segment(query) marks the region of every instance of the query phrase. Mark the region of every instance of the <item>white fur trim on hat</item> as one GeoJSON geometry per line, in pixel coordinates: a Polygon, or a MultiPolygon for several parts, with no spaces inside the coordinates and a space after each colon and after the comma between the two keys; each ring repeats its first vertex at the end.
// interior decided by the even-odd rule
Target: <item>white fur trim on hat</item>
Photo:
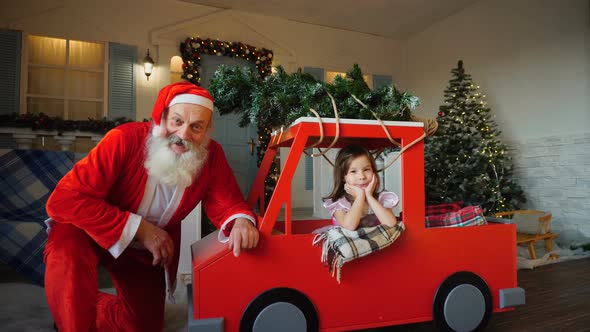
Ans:
{"type": "Polygon", "coordinates": [[[165,136],[166,132],[166,130],[161,126],[154,126],[153,130],[152,131],[152,135],[155,137],[161,137],[165,136]]]}
{"type": "Polygon", "coordinates": [[[213,105],[213,101],[208,98],[201,96],[193,94],[179,94],[174,97],[169,103],[168,108],[176,104],[183,103],[194,104],[202,106],[209,109],[209,110],[213,111],[214,107],[213,105]]]}
{"type": "Polygon", "coordinates": [[[167,131],[165,127],[165,115],[163,112],[162,115],[160,122],[160,125],[157,125],[153,127],[152,131],[152,135],[155,137],[165,137],[167,133],[167,131]]]}

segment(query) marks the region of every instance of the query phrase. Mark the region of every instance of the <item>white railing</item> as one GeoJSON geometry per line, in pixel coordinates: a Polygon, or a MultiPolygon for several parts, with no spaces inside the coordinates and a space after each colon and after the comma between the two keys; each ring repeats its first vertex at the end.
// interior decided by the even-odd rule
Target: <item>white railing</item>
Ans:
{"type": "Polygon", "coordinates": [[[69,131],[45,130],[32,130],[31,128],[11,127],[0,127],[0,134],[10,134],[16,143],[18,149],[32,149],[35,140],[40,137],[52,137],[60,146],[62,151],[71,151],[71,147],[78,138],[90,138],[91,142],[95,145],[102,139],[104,135],[96,133],[76,130],[69,131]]]}

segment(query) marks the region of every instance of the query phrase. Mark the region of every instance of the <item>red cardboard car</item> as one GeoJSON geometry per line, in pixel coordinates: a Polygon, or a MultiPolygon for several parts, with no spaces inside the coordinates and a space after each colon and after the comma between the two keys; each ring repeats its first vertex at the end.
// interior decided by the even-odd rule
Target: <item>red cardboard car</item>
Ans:
{"type": "Polygon", "coordinates": [[[189,287],[189,331],[343,331],[413,323],[433,320],[441,330],[469,331],[484,328],[492,313],[512,310],[514,306],[525,303],[524,289],[517,287],[516,248],[516,230],[513,224],[490,223],[480,226],[445,228],[425,228],[424,159],[423,124],[418,122],[383,122],[390,136],[405,146],[418,139],[417,143],[404,152],[401,158],[402,206],[406,231],[389,247],[343,265],[341,283],[331,276],[327,267],[320,262],[321,247],[312,245],[314,229],[331,224],[331,220],[291,220],[291,182],[303,150],[323,139],[317,147],[330,146],[335,136],[339,137],[333,147],[342,147],[353,142],[371,149],[393,147],[383,128],[376,120],[344,120],[326,119],[300,118],[287,129],[274,133],[247,201],[258,210],[259,246],[253,250],[245,251],[236,259],[225,244],[219,243],[216,231],[192,245],[192,283],[189,287]],[[264,181],[279,147],[291,147],[268,206],[264,205],[264,181]],[[283,206],[285,222],[276,221],[283,206]]]}

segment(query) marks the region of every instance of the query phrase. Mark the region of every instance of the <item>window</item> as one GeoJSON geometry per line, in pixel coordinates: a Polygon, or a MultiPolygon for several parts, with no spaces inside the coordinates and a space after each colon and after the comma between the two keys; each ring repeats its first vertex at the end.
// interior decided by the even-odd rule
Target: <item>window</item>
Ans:
{"type": "Polygon", "coordinates": [[[185,80],[181,78],[183,74],[183,68],[182,70],[183,61],[181,57],[179,56],[173,56],[170,61],[170,83],[175,83],[185,81],[185,80]]]}
{"type": "MultiPolygon", "coordinates": [[[[328,82],[332,83],[337,75],[338,76],[346,77],[346,73],[344,72],[326,71],[326,82],[328,82]]],[[[371,90],[373,87],[372,80],[370,80],[370,75],[363,75],[363,78],[371,90]]]]}
{"type": "Polygon", "coordinates": [[[394,83],[393,82],[392,76],[388,75],[373,75],[373,85],[374,89],[378,89],[384,86],[390,86],[394,83]]]}
{"type": "Polygon", "coordinates": [[[74,120],[101,119],[106,116],[105,93],[105,69],[106,65],[105,44],[101,43],[29,35],[27,49],[26,113],[43,113],[52,117],[60,117],[66,120],[74,120]]]}

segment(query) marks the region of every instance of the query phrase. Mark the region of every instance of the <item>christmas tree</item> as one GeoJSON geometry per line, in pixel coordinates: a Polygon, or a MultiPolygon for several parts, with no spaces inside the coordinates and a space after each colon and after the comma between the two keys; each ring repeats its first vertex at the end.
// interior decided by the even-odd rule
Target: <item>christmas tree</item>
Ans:
{"type": "Polygon", "coordinates": [[[480,205],[486,214],[490,215],[496,212],[514,210],[526,201],[523,191],[513,178],[513,167],[506,146],[499,140],[500,132],[491,117],[490,108],[486,106],[485,96],[478,92],[479,86],[474,85],[471,76],[465,72],[462,61],[458,61],[458,67],[451,71],[453,76],[444,92],[445,104],[440,106],[437,119],[439,126],[437,133],[425,140],[425,178],[426,204],[433,204],[457,201],[462,201],[467,205],[480,205]]]}

